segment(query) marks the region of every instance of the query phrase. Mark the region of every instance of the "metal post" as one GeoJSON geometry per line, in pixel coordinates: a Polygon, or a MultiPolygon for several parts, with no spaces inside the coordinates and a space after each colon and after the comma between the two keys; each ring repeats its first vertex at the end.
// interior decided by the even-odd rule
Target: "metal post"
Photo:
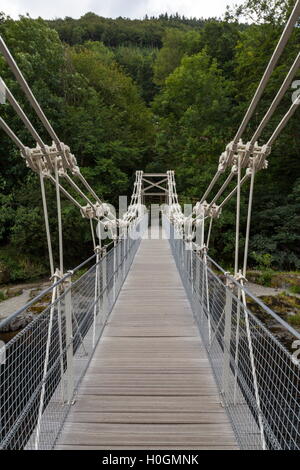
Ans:
{"type": "Polygon", "coordinates": [[[230,383],[230,349],[231,333],[232,311],[232,293],[229,287],[226,287],[225,315],[225,322],[223,344],[224,349],[223,358],[223,369],[222,390],[225,404],[228,404],[227,400],[230,395],[229,385],[230,383]]]}
{"type": "Polygon", "coordinates": [[[193,278],[193,249],[192,242],[190,242],[190,247],[189,245],[190,251],[190,276],[192,291],[193,293],[193,281],[194,283],[193,278]]]}
{"type": "MultiPolygon", "coordinates": [[[[46,380],[48,368],[50,352],[51,340],[52,331],[53,323],[53,319],[55,307],[54,303],[56,299],[57,291],[57,287],[53,287],[50,311],[48,327],[45,356],[43,371],[42,384],[39,405],[38,417],[37,421],[35,441],[35,449],[37,450],[39,449],[41,426],[42,417],[44,406],[45,393],[46,385],[46,380]]],[[[54,283],[60,278],[57,272],[54,274],[53,283],[54,283]]]]}
{"type": "Polygon", "coordinates": [[[197,250],[195,253],[195,280],[194,284],[195,298],[195,302],[199,303],[200,284],[200,270],[199,255],[197,250]]]}
{"type": "Polygon", "coordinates": [[[105,245],[102,249],[102,264],[101,262],[102,268],[102,306],[104,314],[105,319],[108,313],[108,295],[107,274],[107,251],[105,245]]]}
{"type": "Polygon", "coordinates": [[[254,358],[252,341],[248,313],[246,305],[246,296],[244,291],[242,288],[242,296],[244,307],[245,320],[249,349],[251,366],[252,372],[256,403],[257,404],[258,418],[261,437],[262,447],[263,450],[266,450],[266,443],[264,433],[264,428],[260,403],[260,399],[257,380],[256,370],[254,358]]]}
{"type": "Polygon", "coordinates": [[[113,301],[112,303],[114,304],[116,297],[116,262],[117,254],[116,255],[117,246],[116,248],[117,243],[116,239],[114,239],[113,248],[113,301]]]}
{"type": "MultiPolygon", "coordinates": [[[[191,274],[191,300],[193,303],[194,306],[194,271],[193,260],[194,256],[193,245],[191,241],[190,246],[190,254],[191,274]]],[[[193,308],[194,310],[194,307],[193,308]]]]}
{"type": "Polygon", "coordinates": [[[127,233],[127,229],[125,228],[123,233],[122,246],[122,282],[124,282],[126,275],[126,251],[127,233]]]}
{"type": "Polygon", "coordinates": [[[95,284],[94,301],[93,322],[92,348],[96,347],[95,346],[96,338],[96,329],[97,317],[97,313],[99,313],[98,309],[99,303],[98,301],[99,297],[99,271],[100,251],[101,249],[98,245],[95,249],[96,254],[95,275],[95,284]]]}
{"type": "Polygon", "coordinates": [[[73,334],[72,311],[72,305],[71,282],[70,278],[65,284],[65,309],[66,331],[66,358],[67,364],[66,368],[67,388],[67,398],[68,404],[72,402],[74,391],[74,364],[73,341],[73,334]]]}
{"type": "Polygon", "coordinates": [[[124,240],[122,238],[119,240],[118,249],[118,257],[117,274],[118,284],[117,291],[117,295],[118,295],[120,288],[120,287],[122,284],[122,269],[123,243],[124,240]]]}
{"type": "Polygon", "coordinates": [[[237,381],[239,362],[239,349],[240,329],[240,321],[241,303],[240,301],[241,297],[241,288],[239,285],[238,290],[238,295],[237,310],[236,327],[235,348],[235,367],[234,388],[234,405],[236,405],[237,401],[237,381]]]}
{"type": "Polygon", "coordinates": [[[203,323],[204,319],[204,299],[205,281],[205,266],[204,257],[202,257],[202,274],[201,291],[201,323],[203,323]]]}
{"type": "Polygon", "coordinates": [[[204,261],[204,266],[205,280],[206,292],[205,290],[206,296],[207,315],[208,321],[208,331],[209,345],[211,345],[211,323],[210,312],[209,295],[208,276],[207,258],[206,253],[206,249],[204,249],[203,259],[204,261]]]}
{"type": "Polygon", "coordinates": [[[129,234],[128,229],[126,229],[125,250],[125,259],[124,263],[125,271],[125,276],[127,273],[128,266],[129,260],[129,249],[130,245],[129,234]]]}
{"type": "MultiPolygon", "coordinates": [[[[61,302],[62,301],[58,300],[57,309],[58,307],[58,327],[59,341],[60,361],[61,384],[61,394],[62,402],[63,404],[65,400],[64,395],[64,365],[63,348],[63,344],[62,325],[61,306],[61,302]]],[[[59,294],[59,286],[57,286],[57,294],[59,294]]]]}

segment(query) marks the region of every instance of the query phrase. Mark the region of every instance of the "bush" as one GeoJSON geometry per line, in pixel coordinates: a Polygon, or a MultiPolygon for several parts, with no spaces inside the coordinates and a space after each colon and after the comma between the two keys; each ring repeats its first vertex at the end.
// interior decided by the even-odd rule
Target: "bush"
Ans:
{"type": "Polygon", "coordinates": [[[39,259],[34,257],[23,254],[21,255],[14,247],[10,246],[11,247],[3,247],[0,251],[0,261],[2,268],[6,271],[7,275],[5,279],[5,283],[31,281],[36,280],[49,275],[49,267],[45,264],[41,263],[39,259]]]}
{"type": "Polygon", "coordinates": [[[273,256],[268,253],[262,253],[252,252],[251,255],[252,258],[256,261],[257,265],[257,269],[262,270],[270,269],[272,263],[274,258],[273,257],[273,256]]]}
{"type": "Polygon", "coordinates": [[[264,286],[271,287],[272,279],[274,275],[274,271],[270,269],[267,270],[263,271],[262,271],[258,277],[257,280],[258,283],[264,286]]]}
{"type": "Polygon", "coordinates": [[[300,286],[298,285],[291,285],[289,289],[290,293],[295,294],[300,294],[300,286]]]}

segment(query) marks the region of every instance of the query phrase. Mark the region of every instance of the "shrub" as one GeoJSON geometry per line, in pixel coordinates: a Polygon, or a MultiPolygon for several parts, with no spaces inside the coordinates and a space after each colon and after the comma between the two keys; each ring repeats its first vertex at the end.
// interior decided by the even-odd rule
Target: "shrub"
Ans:
{"type": "Polygon", "coordinates": [[[293,285],[289,287],[289,289],[290,293],[295,294],[300,294],[300,286],[298,285],[293,285]]]}

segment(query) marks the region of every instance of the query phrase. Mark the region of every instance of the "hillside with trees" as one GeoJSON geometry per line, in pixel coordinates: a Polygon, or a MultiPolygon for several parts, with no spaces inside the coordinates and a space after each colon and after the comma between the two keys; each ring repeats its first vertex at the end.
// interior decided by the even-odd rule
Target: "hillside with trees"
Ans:
{"type": "MultiPolygon", "coordinates": [[[[280,35],[293,2],[288,0],[275,1],[247,0],[242,7],[226,13],[224,19],[187,19],[178,15],[138,20],[102,18],[90,12],[77,20],[68,18],[49,21],[24,17],[14,20],[0,13],[0,31],[45,112],[61,139],[69,145],[85,175],[96,191],[105,200],[117,204],[119,194],[130,194],[135,170],[156,171],[175,170],[181,203],[196,202],[201,196],[216,169],[219,156],[233,136],[258,84],[280,35]]],[[[300,270],[300,121],[297,112],[277,141],[269,158],[269,168],[258,174],[254,202],[255,222],[251,230],[250,265],[256,266],[258,255],[268,255],[273,269],[300,270]]],[[[27,169],[17,150],[1,130],[0,189],[0,282],[18,282],[47,275],[48,271],[41,201],[37,176],[27,169]]],[[[85,222],[68,202],[63,201],[63,217],[66,263],[70,268],[91,253],[91,243],[85,222]]],[[[300,29],[296,28],[264,94],[263,99],[247,129],[247,138],[255,130],[299,51],[300,29]]],[[[211,255],[226,267],[230,267],[234,245],[235,200],[231,200],[212,233],[211,255]]],[[[19,101],[45,141],[50,143],[5,64],[0,55],[0,75],[19,101]]],[[[33,142],[8,103],[0,105],[1,115],[26,145],[33,146],[33,142]]],[[[265,141],[290,105],[293,91],[292,87],[263,134],[265,141]]],[[[49,206],[50,220],[55,239],[57,235],[54,189],[47,184],[47,191],[53,194],[53,206],[49,206]]],[[[247,210],[242,210],[241,226],[243,234],[247,210]]],[[[246,186],[242,192],[242,203],[246,201],[248,190],[246,186]]]]}

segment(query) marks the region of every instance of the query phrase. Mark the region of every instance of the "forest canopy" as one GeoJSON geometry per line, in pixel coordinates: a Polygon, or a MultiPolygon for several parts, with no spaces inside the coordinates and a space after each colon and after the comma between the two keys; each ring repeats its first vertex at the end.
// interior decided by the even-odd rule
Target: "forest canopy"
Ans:
{"type": "MultiPolygon", "coordinates": [[[[91,12],[76,20],[69,17],[50,21],[25,17],[14,20],[0,13],[0,33],[6,42],[47,116],[63,142],[69,145],[85,175],[101,198],[117,205],[119,194],[130,195],[135,170],[156,171],[175,170],[181,202],[195,202],[201,197],[216,169],[219,156],[233,136],[255,90],[282,31],[285,20],[293,5],[292,1],[246,0],[243,6],[233,11],[227,10],[224,19],[189,19],[175,14],[137,20],[102,18],[91,12]]],[[[300,162],[299,158],[300,120],[296,113],[273,147],[268,169],[258,173],[253,210],[256,218],[251,231],[250,261],[254,266],[256,254],[269,255],[274,269],[300,270],[300,162]]],[[[17,149],[1,130],[0,192],[0,282],[16,282],[48,274],[47,251],[39,186],[37,176],[27,169],[17,149]]],[[[69,203],[63,200],[63,217],[66,264],[71,267],[91,253],[91,242],[86,223],[69,203]]],[[[246,131],[248,138],[266,111],[299,50],[300,29],[296,28],[246,131]]],[[[218,221],[212,234],[210,254],[227,268],[233,260],[235,203],[233,199],[218,221]]],[[[4,62],[0,55],[0,75],[19,101],[45,141],[50,142],[4,62]]],[[[7,102],[0,106],[1,115],[25,144],[32,147],[34,143],[7,102]]],[[[290,89],[262,136],[264,141],[287,110],[294,90],[290,89]]],[[[50,221],[55,240],[57,234],[54,189],[47,184],[47,191],[54,202],[49,207],[50,221]]],[[[246,187],[242,192],[242,202],[244,209],[248,191],[246,187]]],[[[246,213],[243,209],[241,223],[244,234],[246,213]]]]}

